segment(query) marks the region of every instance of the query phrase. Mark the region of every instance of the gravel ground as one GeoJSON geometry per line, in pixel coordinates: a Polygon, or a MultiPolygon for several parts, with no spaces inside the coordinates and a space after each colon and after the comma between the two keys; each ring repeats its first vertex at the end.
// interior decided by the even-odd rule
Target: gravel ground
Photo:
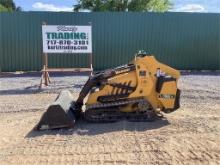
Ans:
{"type": "Polygon", "coordinates": [[[181,78],[178,85],[182,91],[181,100],[181,108],[173,113],[165,115],[164,119],[148,123],[140,122],[140,123],[121,121],[116,123],[96,124],[90,124],[80,120],[73,129],[36,132],[31,130],[38,121],[46,108],[56,97],[60,90],[64,89],[68,89],[72,91],[74,97],[77,98],[78,93],[88,77],[85,75],[57,74],[51,75],[52,83],[49,87],[44,87],[40,90],[38,89],[40,73],[31,73],[29,74],[13,74],[1,75],[0,80],[0,128],[1,132],[0,141],[0,164],[220,164],[220,79],[220,75],[217,73],[190,74],[181,76],[181,78]]]}

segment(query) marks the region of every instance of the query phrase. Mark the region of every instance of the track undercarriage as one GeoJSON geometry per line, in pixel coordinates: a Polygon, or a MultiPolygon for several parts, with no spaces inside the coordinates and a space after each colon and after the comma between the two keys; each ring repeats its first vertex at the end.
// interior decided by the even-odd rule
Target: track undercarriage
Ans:
{"type": "Polygon", "coordinates": [[[131,100],[127,100],[109,103],[100,104],[89,106],[86,109],[84,116],[86,120],[86,121],[93,122],[114,122],[123,119],[125,119],[129,121],[137,122],[141,122],[154,121],[158,116],[157,114],[144,99],[135,99],[131,100]],[[124,112],[120,111],[120,109],[126,106],[130,105],[134,108],[135,106],[137,110],[133,112],[124,112]]]}

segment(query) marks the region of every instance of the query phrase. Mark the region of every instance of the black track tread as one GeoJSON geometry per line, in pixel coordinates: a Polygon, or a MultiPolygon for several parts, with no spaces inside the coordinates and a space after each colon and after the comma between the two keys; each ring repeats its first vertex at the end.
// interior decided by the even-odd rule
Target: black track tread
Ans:
{"type": "Polygon", "coordinates": [[[134,100],[118,101],[120,102],[106,103],[98,104],[90,106],[86,109],[84,117],[85,117],[86,121],[91,122],[100,123],[111,122],[115,122],[121,119],[127,119],[128,121],[135,122],[150,122],[156,120],[158,117],[155,111],[153,110],[148,110],[145,112],[139,112],[130,113],[120,112],[119,110],[120,106],[132,103],[137,103],[145,100],[143,99],[132,99],[134,100]]]}

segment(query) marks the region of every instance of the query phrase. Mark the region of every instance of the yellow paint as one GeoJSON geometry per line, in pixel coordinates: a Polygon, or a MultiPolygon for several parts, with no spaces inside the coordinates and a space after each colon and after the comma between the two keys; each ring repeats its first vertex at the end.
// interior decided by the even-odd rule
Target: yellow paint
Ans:
{"type": "MultiPolygon", "coordinates": [[[[146,99],[151,105],[155,111],[159,109],[166,108],[173,108],[174,104],[175,98],[170,99],[160,98],[159,97],[159,93],[156,92],[156,84],[157,80],[156,73],[158,68],[167,75],[171,76],[177,80],[178,80],[180,76],[180,72],[179,71],[172,68],[157,61],[154,57],[155,56],[146,56],[144,57],[139,57],[135,58],[132,62],[135,66],[136,70],[125,73],[120,74],[108,79],[108,83],[123,83],[131,81],[131,86],[136,88],[134,92],[130,94],[128,98],[139,98],[141,97],[146,99]],[[140,71],[144,71],[146,72],[146,76],[140,76],[139,73],[140,71]]],[[[113,87],[109,85],[105,85],[104,87],[95,92],[90,94],[86,103],[86,105],[90,105],[98,103],[97,100],[98,96],[102,96],[111,95],[116,93],[116,89],[115,91],[113,91],[113,87]]],[[[166,82],[163,86],[160,94],[176,94],[177,86],[177,82],[173,81],[175,82],[166,82]]],[[[121,107],[121,111],[126,112],[132,112],[137,110],[138,109],[134,107],[136,106],[128,105],[122,108],[121,107]]],[[[121,92],[120,90],[119,93],[121,92]]]]}

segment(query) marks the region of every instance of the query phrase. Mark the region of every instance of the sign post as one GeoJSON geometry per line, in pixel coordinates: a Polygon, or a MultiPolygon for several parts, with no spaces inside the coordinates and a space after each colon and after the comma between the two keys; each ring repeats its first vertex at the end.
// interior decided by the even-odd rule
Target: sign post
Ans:
{"type": "MultiPolygon", "coordinates": [[[[93,70],[92,61],[93,61],[93,58],[92,58],[92,50],[91,50],[91,53],[90,53],[90,61],[89,61],[90,62],[90,69],[93,70]]],[[[92,28],[92,22],[89,22],[90,27],[91,26],[91,28],[92,28]]],[[[91,32],[92,32],[92,29],[91,29],[91,32]]],[[[91,72],[91,75],[92,75],[92,72],[91,72]]],[[[92,41],[91,42],[92,42],[92,41]]],[[[92,49],[92,48],[91,48],[92,49]]]]}
{"type": "Polygon", "coordinates": [[[42,28],[43,49],[44,61],[41,78],[40,85],[40,89],[42,86],[42,84],[45,84],[47,87],[50,82],[49,72],[70,71],[90,71],[92,75],[93,68],[92,61],[92,24],[90,21],[88,26],[63,25],[47,25],[45,21],[44,23],[43,21],[42,28]],[[80,54],[83,53],[89,54],[89,64],[88,68],[48,68],[48,53],[54,53],[52,54],[59,53],[59,54],[66,53],[64,54],[69,53],[73,54],[76,53],[80,54]],[[43,82],[44,79],[44,83],[43,82]]]}
{"type": "MultiPolygon", "coordinates": [[[[51,83],[48,71],[47,68],[48,70],[48,54],[47,53],[43,53],[43,65],[42,74],[40,82],[40,89],[42,87],[43,81],[44,79],[44,83],[47,87],[49,82],[50,83],[51,83]]],[[[42,25],[45,26],[46,26],[46,22],[43,22],[42,25]]]]}

